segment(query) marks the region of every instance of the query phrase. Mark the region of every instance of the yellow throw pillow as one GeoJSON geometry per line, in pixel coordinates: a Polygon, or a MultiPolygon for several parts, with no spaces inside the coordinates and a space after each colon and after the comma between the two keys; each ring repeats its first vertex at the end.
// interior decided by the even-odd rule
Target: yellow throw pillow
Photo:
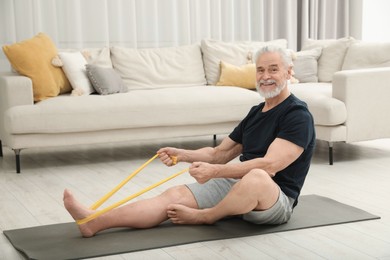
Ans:
{"type": "Polygon", "coordinates": [[[47,35],[43,33],[40,33],[30,39],[26,40],[10,45],[3,46],[3,50],[13,68],[20,74],[31,78],[33,86],[34,101],[39,101],[56,96],[61,93],[70,92],[72,89],[69,82],[61,68],[54,67],[51,63],[52,59],[57,55],[57,50],[55,45],[47,35]]]}
{"type": "Polygon", "coordinates": [[[221,61],[220,64],[220,76],[219,81],[215,84],[218,86],[236,86],[249,89],[256,89],[256,64],[246,64],[241,66],[237,66],[221,61]]]}

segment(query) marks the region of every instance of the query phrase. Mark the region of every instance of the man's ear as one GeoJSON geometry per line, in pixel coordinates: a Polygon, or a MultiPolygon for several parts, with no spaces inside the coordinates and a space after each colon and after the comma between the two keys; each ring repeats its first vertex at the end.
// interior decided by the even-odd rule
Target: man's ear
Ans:
{"type": "Polygon", "coordinates": [[[291,78],[293,75],[293,67],[291,66],[289,66],[287,70],[287,80],[291,79],[291,78]]]}

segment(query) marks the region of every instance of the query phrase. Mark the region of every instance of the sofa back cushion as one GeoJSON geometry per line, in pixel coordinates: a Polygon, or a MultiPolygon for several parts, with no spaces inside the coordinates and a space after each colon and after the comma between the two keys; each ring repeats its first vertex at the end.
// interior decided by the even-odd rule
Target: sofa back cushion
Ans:
{"type": "Polygon", "coordinates": [[[298,52],[294,55],[297,57],[293,60],[294,77],[299,80],[300,83],[313,82],[318,82],[318,61],[323,48],[319,47],[314,49],[303,51],[298,52]]]}
{"type": "Polygon", "coordinates": [[[219,81],[220,75],[220,65],[221,61],[227,63],[237,66],[240,66],[248,63],[252,63],[252,57],[258,49],[264,46],[269,45],[275,45],[279,46],[283,48],[287,48],[287,40],[281,39],[265,42],[258,42],[252,41],[248,42],[244,41],[238,42],[227,42],[216,40],[206,39],[201,40],[201,50],[202,48],[204,67],[208,86],[209,85],[215,85],[219,81]]]}
{"type": "Polygon", "coordinates": [[[85,48],[81,50],[81,52],[89,64],[107,68],[112,68],[113,66],[111,61],[110,52],[110,48],[108,47],[105,47],[101,48],[85,48]]]}
{"type": "Polygon", "coordinates": [[[122,78],[129,89],[129,90],[140,89],[150,89],[172,87],[180,87],[206,85],[206,83],[200,47],[198,44],[191,45],[165,48],[158,48],[142,49],[119,47],[116,46],[111,48],[111,57],[113,66],[122,78]]]}
{"type": "Polygon", "coordinates": [[[302,50],[307,50],[322,47],[322,53],[318,61],[318,78],[320,82],[331,82],[333,77],[334,73],[341,70],[344,60],[345,55],[348,48],[355,40],[354,38],[350,37],[335,39],[319,40],[307,39],[304,43],[302,50]]]}
{"type": "Polygon", "coordinates": [[[59,49],[59,52],[63,53],[74,52],[80,52],[86,60],[88,64],[109,68],[113,68],[110,55],[110,48],[108,47],[103,47],[101,48],[93,48],[73,49],[59,49]]]}
{"type": "Polygon", "coordinates": [[[381,67],[390,67],[390,43],[388,42],[377,43],[369,42],[356,42],[350,46],[347,52],[342,68],[344,70],[381,67]]]}

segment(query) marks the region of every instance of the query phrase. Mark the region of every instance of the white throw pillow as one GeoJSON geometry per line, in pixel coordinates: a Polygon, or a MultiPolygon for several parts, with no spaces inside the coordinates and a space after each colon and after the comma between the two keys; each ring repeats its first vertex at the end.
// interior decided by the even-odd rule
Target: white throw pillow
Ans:
{"type": "Polygon", "coordinates": [[[85,66],[87,62],[83,55],[79,52],[61,52],[58,54],[63,64],[62,68],[70,83],[74,91],[78,93],[77,95],[88,95],[94,92],[94,89],[90,81],[87,76],[85,66]]]}
{"type": "Polygon", "coordinates": [[[112,62],[114,67],[130,90],[139,89],[149,89],[175,87],[181,87],[205,85],[206,83],[200,47],[198,44],[184,46],[161,48],[140,49],[115,46],[111,48],[111,54],[112,62]]]}
{"type": "Polygon", "coordinates": [[[322,51],[321,47],[310,50],[302,51],[296,53],[296,58],[293,62],[294,66],[294,73],[295,71],[294,77],[299,80],[300,83],[313,82],[318,82],[318,60],[320,56],[322,51]]]}
{"type": "Polygon", "coordinates": [[[322,47],[322,53],[318,61],[318,77],[320,82],[331,82],[333,78],[334,73],[341,70],[346,52],[351,43],[355,41],[355,39],[351,37],[344,38],[327,40],[316,40],[310,39],[306,40],[301,50],[307,50],[322,47]]]}
{"type": "Polygon", "coordinates": [[[240,66],[248,63],[252,63],[252,56],[254,56],[258,49],[264,46],[269,45],[275,45],[279,46],[283,48],[287,48],[287,40],[281,39],[265,42],[248,41],[234,42],[227,42],[216,40],[206,39],[201,40],[201,50],[202,48],[204,67],[208,86],[209,85],[215,85],[218,81],[220,77],[220,62],[222,61],[236,66],[240,66]]]}
{"type": "Polygon", "coordinates": [[[371,42],[359,42],[351,45],[348,50],[342,68],[344,70],[358,69],[365,68],[386,67],[390,67],[390,43],[388,42],[377,43],[371,42]]]}

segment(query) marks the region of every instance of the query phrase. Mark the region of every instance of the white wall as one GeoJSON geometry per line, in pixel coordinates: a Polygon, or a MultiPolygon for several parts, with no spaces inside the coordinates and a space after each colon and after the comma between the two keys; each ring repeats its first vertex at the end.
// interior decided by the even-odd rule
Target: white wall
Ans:
{"type": "Polygon", "coordinates": [[[362,37],[362,41],[383,41],[390,42],[390,31],[389,27],[390,23],[390,1],[386,0],[364,0],[363,2],[362,37]]]}

